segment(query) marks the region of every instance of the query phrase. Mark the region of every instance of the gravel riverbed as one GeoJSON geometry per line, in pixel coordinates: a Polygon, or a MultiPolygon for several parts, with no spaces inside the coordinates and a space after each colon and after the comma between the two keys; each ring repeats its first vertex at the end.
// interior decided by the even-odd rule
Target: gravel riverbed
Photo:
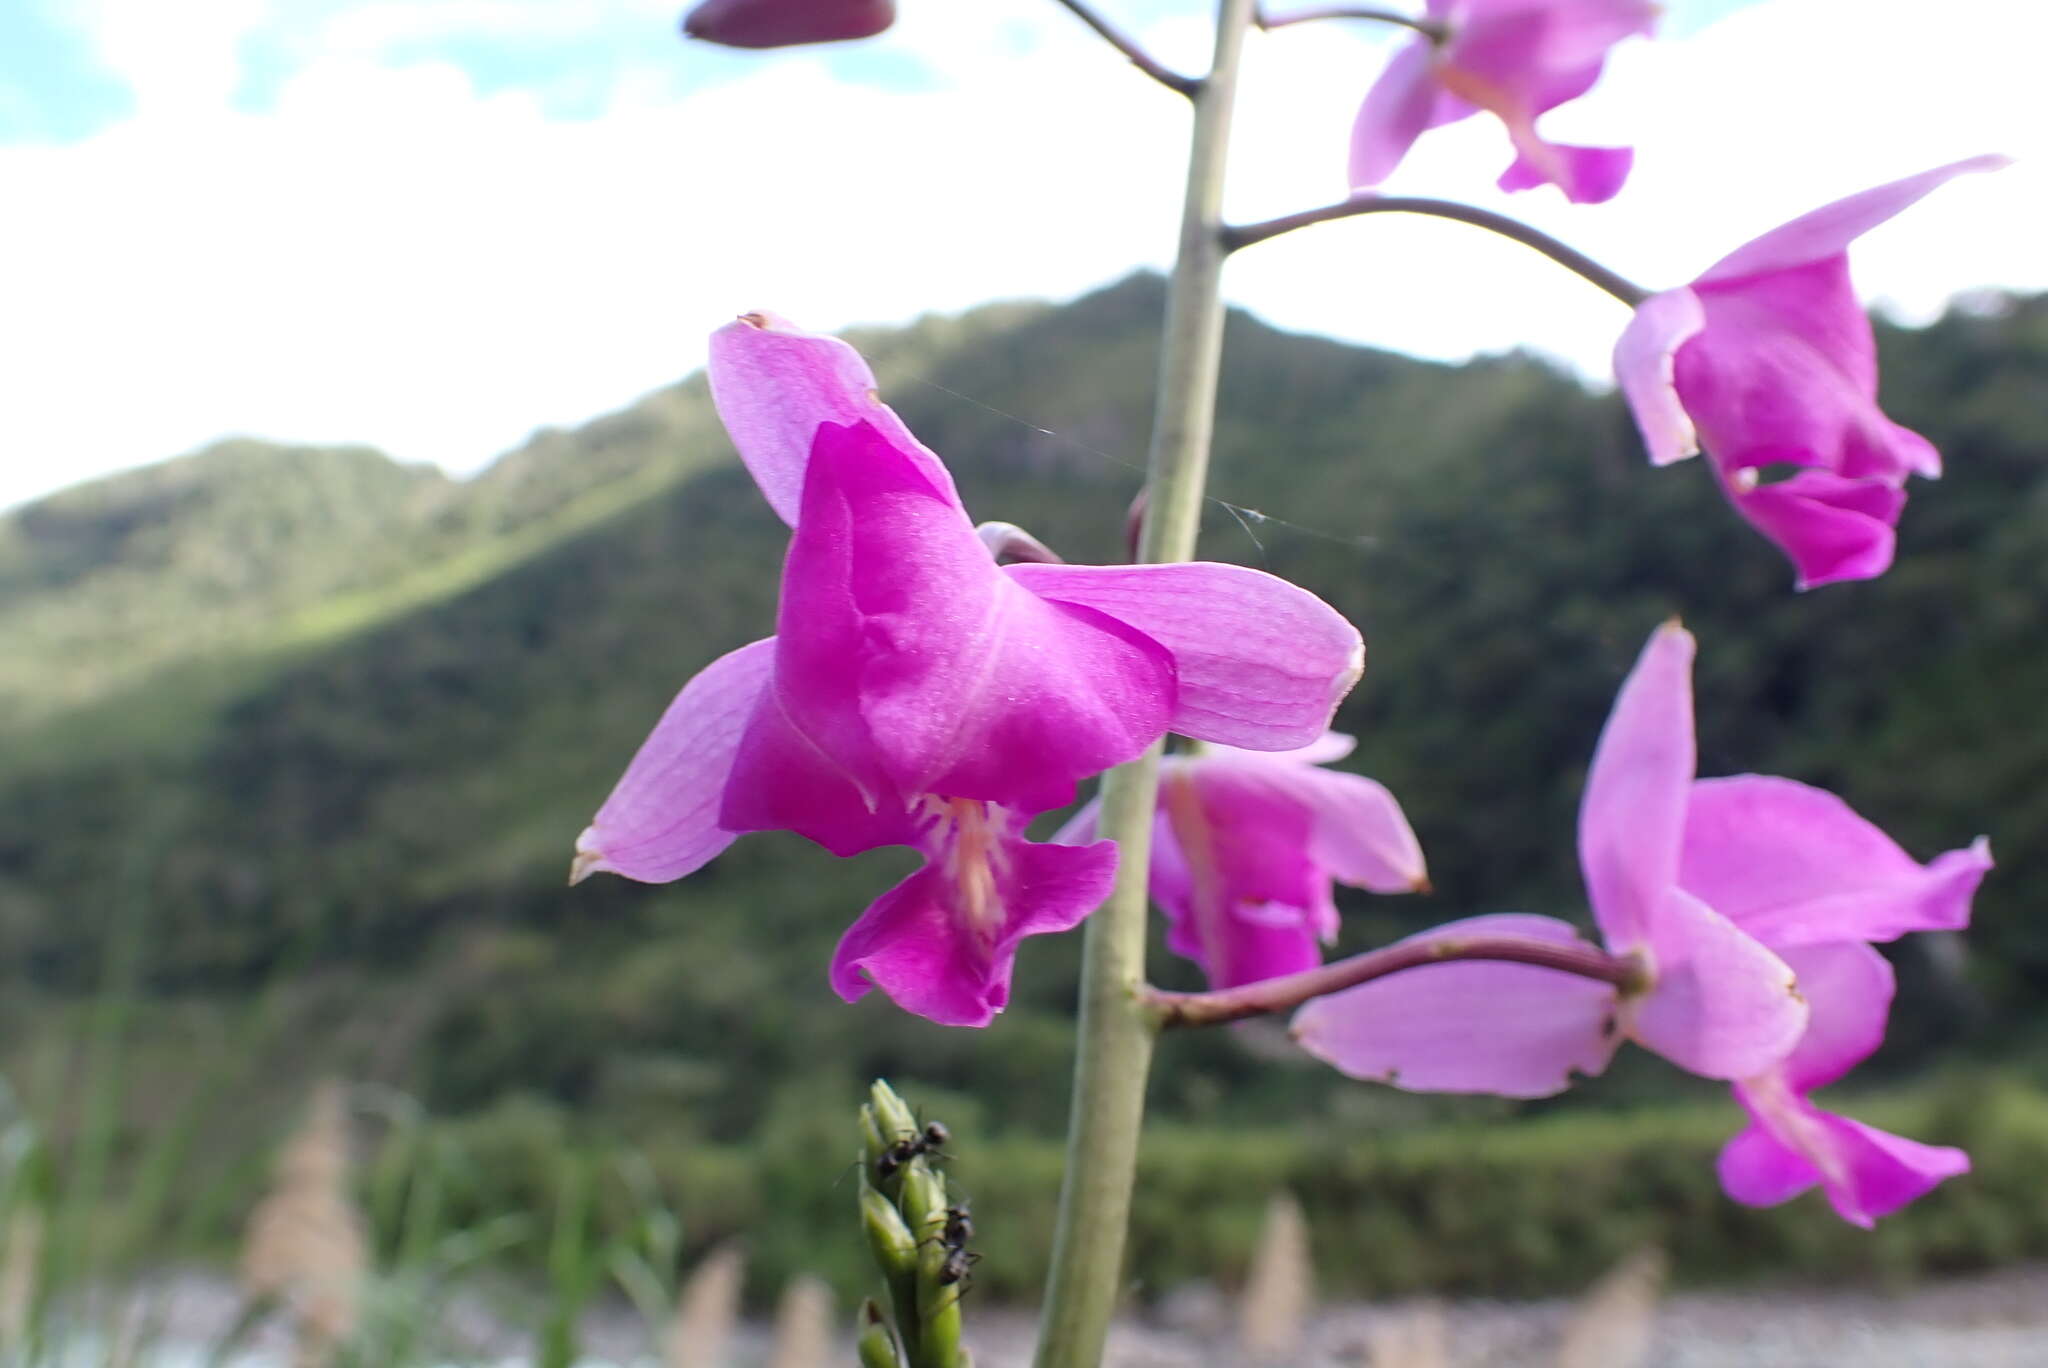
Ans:
{"type": "MultiPolygon", "coordinates": [[[[2024,1266],[1890,1292],[1810,1287],[1674,1293],[1656,1301],[1641,1350],[1616,1361],[1616,1368],[2048,1368],[2048,1264],[2024,1266]]],[[[1150,1312],[1124,1316],[1114,1330],[1105,1368],[1551,1368],[1576,1307],[1569,1301],[1504,1302],[1479,1300],[1330,1305],[1308,1319],[1299,1349],[1277,1359],[1255,1360],[1238,1347],[1234,1305],[1199,1288],[1179,1291],[1150,1312]],[[1396,1340],[1440,1333],[1444,1356],[1406,1356],[1393,1351],[1396,1340]]],[[[233,1320],[241,1300],[229,1284],[206,1274],[169,1275],[152,1286],[166,1334],[141,1361],[176,1368],[208,1362],[205,1350],[233,1320]]],[[[983,1305],[970,1308],[969,1337],[978,1368],[1028,1368],[1034,1325],[1028,1311],[983,1305]]],[[[497,1318],[502,1310],[460,1297],[443,1312],[443,1325],[480,1352],[465,1360],[509,1367],[530,1362],[530,1343],[497,1318]]],[[[583,1368],[653,1368],[644,1331],[623,1306],[598,1310],[585,1321],[583,1368]]],[[[765,1324],[738,1325],[718,1368],[762,1368],[770,1362],[770,1334],[765,1324]]],[[[235,1368],[284,1368],[292,1359],[282,1326],[271,1325],[228,1361],[235,1368]]],[[[108,1360],[80,1345],[65,1367],[108,1360]]],[[[1580,1358],[1577,1368],[1604,1368],[1607,1357],[1580,1358]]],[[[842,1368],[849,1358],[818,1365],[842,1368]]]]}

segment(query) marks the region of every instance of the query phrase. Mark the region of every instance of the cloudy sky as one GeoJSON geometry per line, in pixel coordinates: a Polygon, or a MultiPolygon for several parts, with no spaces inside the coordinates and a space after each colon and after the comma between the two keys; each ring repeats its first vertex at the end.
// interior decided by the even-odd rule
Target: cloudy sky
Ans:
{"type": "MultiPolygon", "coordinates": [[[[1172,240],[1186,125],[1181,102],[1139,77],[1049,0],[905,0],[897,29],[871,44],[767,54],[730,53],[677,40],[675,0],[14,0],[0,8],[0,505],[239,432],[304,442],[366,441],[402,458],[471,471],[542,425],[579,423],[697,367],[707,332],[738,311],[767,307],[819,329],[957,310],[999,296],[1072,296],[1143,265],[1163,265],[1172,240]]],[[[2048,7],[1993,0],[1671,0],[1661,41],[1623,46],[1594,95],[1549,116],[1554,137],[1637,145],[1636,176],[1614,204],[1574,208],[1548,189],[1506,198],[1489,189],[1508,156],[1498,128],[1478,119],[1427,137],[1388,188],[1468,199],[1526,217],[1648,285],[1677,283],[1750,235],[1836,195],[1985,150],[2021,157],[2013,170],[1958,182],[1864,241],[1855,262],[1865,295],[1910,320],[1973,287],[2048,288],[2048,125],[2035,67],[2048,38],[2048,7]]],[[[1252,249],[1230,266],[1229,296],[1276,323],[1438,358],[1529,346],[1601,375],[1621,307],[1526,250],[1458,225],[1387,218],[1320,228],[1252,249]]],[[[1254,37],[1228,206],[1236,218],[1264,217],[1340,197],[1349,118],[1393,39],[1364,25],[1315,24],[1254,37]]],[[[1101,0],[1163,55],[1193,69],[1206,48],[1203,0],[1101,0]]]]}

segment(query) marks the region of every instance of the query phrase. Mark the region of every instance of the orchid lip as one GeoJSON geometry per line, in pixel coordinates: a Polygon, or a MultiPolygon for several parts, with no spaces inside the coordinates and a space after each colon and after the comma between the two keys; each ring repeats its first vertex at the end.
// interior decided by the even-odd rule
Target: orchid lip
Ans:
{"type": "Polygon", "coordinates": [[[943,851],[941,868],[957,893],[956,908],[968,926],[983,943],[992,943],[1004,922],[1005,911],[1000,879],[1009,872],[1010,857],[1004,846],[1001,820],[986,801],[926,795],[918,801],[917,812],[931,821],[926,834],[933,847],[943,851]]]}

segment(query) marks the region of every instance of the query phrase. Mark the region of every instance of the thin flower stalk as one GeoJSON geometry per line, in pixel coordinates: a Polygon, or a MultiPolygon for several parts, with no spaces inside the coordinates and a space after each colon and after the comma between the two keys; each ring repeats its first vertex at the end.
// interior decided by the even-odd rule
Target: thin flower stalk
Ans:
{"type": "MultiPolygon", "coordinates": [[[[1159,743],[1104,778],[1102,834],[1119,845],[1119,868],[1110,898],[1086,924],[1076,1069],[1065,1172],[1036,1360],[1037,1368],[1092,1368],[1099,1363],[1119,1288],[1156,1019],[1137,997],[1144,973],[1149,845],[1158,788],[1159,743]]],[[[1254,0],[1220,0],[1212,69],[1193,96],[1194,122],[1179,248],[1169,289],[1139,562],[1179,562],[1193,558],[1207,471],[1222,343],[1221,273],[1226,255],[1221,210],[1230,128],[1243,42],[1253,16],[1254,0]]]]}
{"type": "Polygon", "coordinates": [[[1639,985],[1645,971],[1639,961],[1629,956],[1613,954],[1583,942],[1512,933],[1475,934],[1406,940],[1311,969],[1220,990],[1182,993],[1145,987],[1139,995],[1162,1029],[1215,1025],[1289,1011],[1318,998],[1416,968],[1458,961],[1529,965],[1612,985],[1625,991],[1639,985]]]}
{"type": "Polygon", "coordinates": [[[1649,297],[1650,291],[1546,233],[1510,216],[1454,201],[1422,197],[1389,196],[1361,193],[1335,203],[1253,223],[1228,227],[1223,234],[1227,249],[1234,251],[1307,227],[1371,214],[1406,213],[1451,220],[1484,229],[1533,249],[1632,307],[1649,297]]]}

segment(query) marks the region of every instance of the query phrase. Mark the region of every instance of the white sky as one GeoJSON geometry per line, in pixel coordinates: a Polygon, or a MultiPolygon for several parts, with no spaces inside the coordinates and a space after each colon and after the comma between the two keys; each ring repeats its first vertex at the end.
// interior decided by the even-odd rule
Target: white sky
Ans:
{"type": "MultiPolygon", "coordinates": [[[[817,329],[958,310],[995,297],[1073,296],[1143,265],[1163,266],[1173,237],[1186,127],[1181,102],[1138,76],[1047,0],[906,0],[898,27],[857,62],[821,49],[751,55],[741,62],[669,38],[680,0],[617,0],[657,41],[570,113],[546,84],[482,79],[477,64],[420,55],[464,35],[513,32],[542,43],[588,8],[529,0],[334,1],[265,72],[275,97],[251,108],[246,36],[299,0],[76,0],[65,9],[133,96],[133,114],[64,144],[0,143],[0,505],[239,432],[304,442],[365,441],[401,458],[471,471],[545,424],[577,424],[698,367],[708,332],[738,311],[767,307],[817,329]]],[[[1620,48],[1599,88],[1545,122],[1554,137],[1637,146],[1636,174],[1615,203],[1570,207],[1550,189],[1504,198],[1489,189],[1509,155],[1498,127],[1481,118],[1427,136],[1388,189],[1469,199],[1526,217],[1649,286],[1676,284],[1754,233],[1846,192],[1986,150],[2022,158],[2012,170],[1957,182],[1864,241],[1853,260],[1865,296],[1918,319],[1964,288],[2048,289],[2048,117],[2037,66],[2048,41],[2048,7],[2014,0],[1767,0],[1699,28],[1702,10],[1676,0],[1672,39],[1620,48]]],[[[1530,346],[1602,377],[1622,308],[1526,250],[1458,225],[1387,217],[1310,230],[1251,250],[1230,266],[1229,297],[1278,324],[1437,358],[1530,346]]],[[[1254,37],[1229,203],[1237,218],[1264,217],[1340,197],[1347,126],[1389,40],[1360,26],[1314,25],[1254,37]]],[[[1156,50],[1192,68],[1202,59],[1205,4],[1183,8],[1144,27],[1156,50]]]]}

